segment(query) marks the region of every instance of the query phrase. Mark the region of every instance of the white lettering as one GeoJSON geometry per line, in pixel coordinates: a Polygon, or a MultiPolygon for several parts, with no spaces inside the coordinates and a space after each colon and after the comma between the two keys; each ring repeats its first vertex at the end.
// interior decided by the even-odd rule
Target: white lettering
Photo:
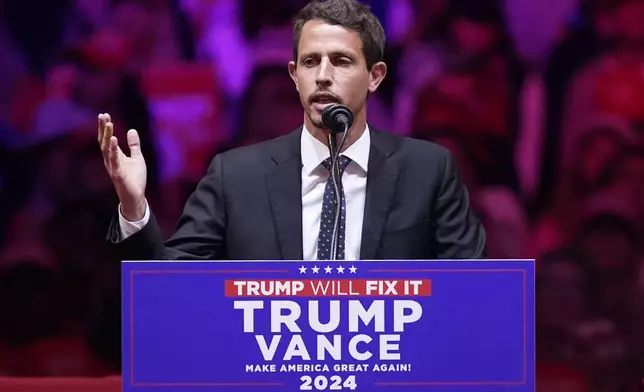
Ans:
{"type": "Polygon", "coordinates": [[[410,300],[402,300],[398,301],[394,301],[394,332],[403,332],[405,328],[405,324],[413,323],[419,320],[422,315],[423,310],[421,305],[418,302],[410,300]],[[405,313],[405,309],[410,309],[411,313],[407,315],[405,313]]]}
{"type": "Polygon", "coordinates": [[[367,310],[363,307],[360,301],[349,301],[349,332],[359,332],[358,319],[362,320],[365,326],[369,325],[372,319],[375,319],[374,332],[384,332],[385,328],[385,304],[383,300],[374,300],[367,310]]]}
{"type": "Polygon", "coordinates": [[[254,333],[254,310],[259,309],[263,309],[263,301],[234,301],[234,309],[238,310],[239,309],[243,309],[243,331],[246,333],[254,333]]]}

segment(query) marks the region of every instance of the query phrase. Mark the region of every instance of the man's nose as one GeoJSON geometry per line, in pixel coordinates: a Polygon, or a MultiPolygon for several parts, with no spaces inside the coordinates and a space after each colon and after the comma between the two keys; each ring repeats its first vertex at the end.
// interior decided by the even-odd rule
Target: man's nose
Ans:
{"type": "Polygon", "coordinates": [[[323,58],[319,65],[318,70],[316,77],[316,84],[326,86],[332,84],[333,78],[332,74],[333,72],[333,66],[330,62],[328,58],[323,58]]]}

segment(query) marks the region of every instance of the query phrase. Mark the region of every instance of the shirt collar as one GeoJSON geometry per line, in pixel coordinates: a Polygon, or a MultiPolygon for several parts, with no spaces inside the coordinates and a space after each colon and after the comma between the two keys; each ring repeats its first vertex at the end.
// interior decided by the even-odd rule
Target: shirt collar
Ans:
{"type": "MultiPolygon", "coordinates": [[[[311,175],[316,168],[326,159],[330,156],[327,145],[321,142],[317,139],[307,130],[306,126],[303,126],[301,136],[301,154],[303,166],[307,175],[311,175]]],[[[349,158],[354,162],[366,173],[368,168],[368,164],[370,148],[370,132],[367,124],[365,130],[360,137],[341,154],[349,158]]]]}

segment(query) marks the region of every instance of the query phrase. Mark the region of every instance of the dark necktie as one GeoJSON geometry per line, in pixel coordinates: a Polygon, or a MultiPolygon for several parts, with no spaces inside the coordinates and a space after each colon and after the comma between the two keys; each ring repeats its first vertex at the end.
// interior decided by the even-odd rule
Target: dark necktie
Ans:
{"type": "MultiPolygon", "coordinates": [[[[317,260],[329,260],[331,256],[331,241],[333,233],[334,215],[334,187],[331,174],[326,183],[322,206],[318,245],[317,260]]],[[[344,246],[345,238],[346,205],[344,191],[340,185],[341,201],[341,208],[338,238],[338,250],[336,256],[338,260],[343,260],[345,256],[344,246]]],[[[338,160],[338,164],[340,171],[340,178],[351,160],[344,156],[339,156],[338,160]]],[[[322,164],[331,172],[331,159],[327,158],[322,164]]]]}

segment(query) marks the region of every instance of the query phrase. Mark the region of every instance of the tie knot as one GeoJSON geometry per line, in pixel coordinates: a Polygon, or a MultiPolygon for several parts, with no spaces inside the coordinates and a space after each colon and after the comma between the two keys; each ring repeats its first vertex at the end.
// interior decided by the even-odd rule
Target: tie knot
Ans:
{"type": "MultiPolygon", "coordinates": [[[[342,155],[338,157],[338,163],[340,171],[340,173],[343,173],[346,168],[351,161],[351,159],[343,155],[342,155]]],[[[331,171],[331,159],[330,157],[324,160],[323,164],[327,170],[331,171]]]]}

